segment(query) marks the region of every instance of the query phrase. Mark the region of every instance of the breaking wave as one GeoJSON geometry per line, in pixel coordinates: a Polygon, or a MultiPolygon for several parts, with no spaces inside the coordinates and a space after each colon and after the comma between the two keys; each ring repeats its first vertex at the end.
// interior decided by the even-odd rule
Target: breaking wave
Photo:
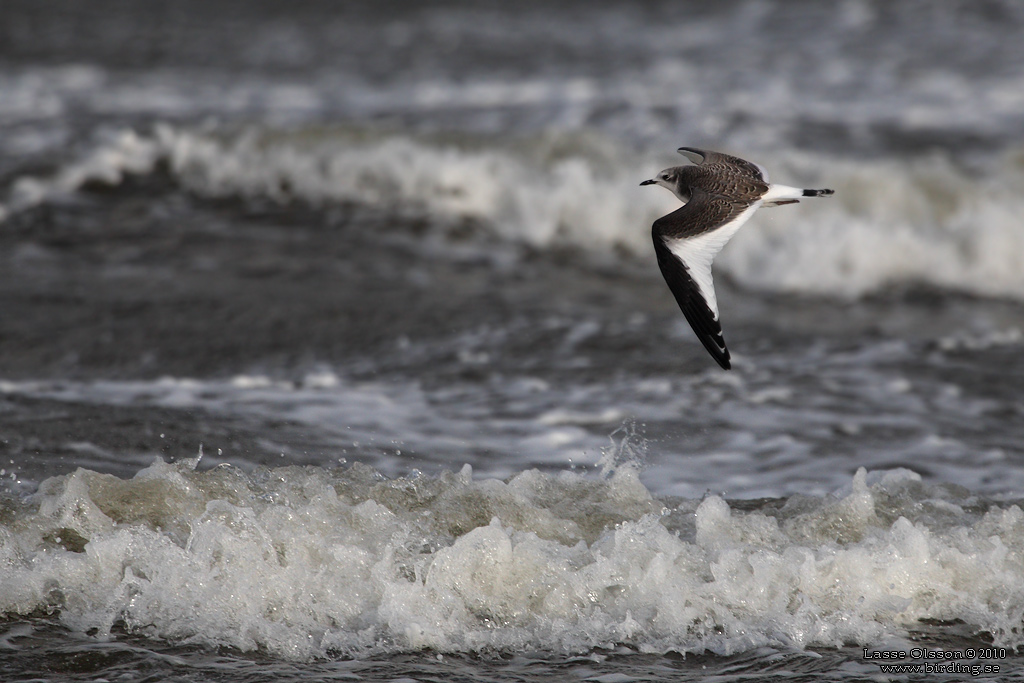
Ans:
{"type": "Polygon", "coordinates": [[[603,478],[524,471],[506,480],[474,479],[468,465],[458,473],[390,479],[361,464],[347,469],[292,467],[245,472],[227,465],[197,472],[195,459],[171,464],[159,460],[128,480],[84,469],[47,479],[30,498],[0,500],[0,614],[55,613],[71,629],[106,634],[117,628],[168,641],[261,650],[292,659],[423,650],[468,653],[517,651],[527,648],[566,653],[625,644],[644,652],[743,652],[763,646],[837,646],[903,636],[921,620],[960,620],[1004,646],[1020,645],[1024,612],[1024,514],[1017,505],[986,506],[963,488],[925,485],[911,472],[858,473],[846,489],[823,498],[798,496],[745,511],[718,497],[661,501],[651,495],[628,465],[603,478]]]}
{"type": "MultiPolygon", "coordinates": [[[[649,253],[649,223],[676,206],[670,194],[637,185],[678,158],[645,155],[598,134],[551,135],[500,143],[484,138],[446,139],[353,129],[309,127],[290,131],[254,129],[235,134],[161,126],[148,135],[126,130],[48,178],[21,177],[11,184],[0,218],[95,184],[117,185],[129,174],[147,174],[166,167],[179,184],[200,196],[254,198],[284,203],[296,200],[320,206],[349,201],[438,222],[467,221],[501,239],[538,248],[571,247],[608,257],[623,251],[644,257],[649,253]]],[[[759,213],[718,258],[716,268],[744,287],[855,297],[898,283],[918,283],[985,295],[1024,298],[1024,235],[1019,220],[1024,208],[1024,151],[992,159],[984,171],[969,170],[938,154],[930,158],[863,160],[820,158],[798,153],[749,155],[765,162],[774,177],[790,184],[834,187],[835,198],[759,213]]]]}

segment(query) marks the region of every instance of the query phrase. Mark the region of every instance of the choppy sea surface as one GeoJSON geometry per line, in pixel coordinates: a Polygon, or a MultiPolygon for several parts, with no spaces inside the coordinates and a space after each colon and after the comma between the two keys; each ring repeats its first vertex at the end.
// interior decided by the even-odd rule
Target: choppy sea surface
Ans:
{"type": "Polygon", "coordinates": [[[0,672],[2,680],[335,681],[1024,680],[1024,223],[1024,7],[1015,2],[461,2],[64,2],[8,0],[0,8],[0,672]],[[668,192],[638,183],[682,159],[672,152],[682,144],[726,151],[760,162],[779,183],[836,189],[834,198],[760,211],[715,260],[716,288],[735,369],[722,372],[695,339],[656,270],[649,224],[678,204],[668,192]]]}

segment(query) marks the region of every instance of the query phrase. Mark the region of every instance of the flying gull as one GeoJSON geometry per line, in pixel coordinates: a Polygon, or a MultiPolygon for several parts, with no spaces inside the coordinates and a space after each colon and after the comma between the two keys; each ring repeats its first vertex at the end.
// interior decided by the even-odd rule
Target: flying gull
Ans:
{"type": "Polygon", "coordinates": [[[801,198],[830,196],[835,192],[830,189],[804,189],[769,183],[767,172],[761,165],[726,154],[682,146],[677,150],[695,164],[664,169],[654,178],[643,181],[641,185],[657,184],[667,188],[686,204],[654,222],[652,231],[655,250],[660,269],[680,308],[701,342],[722,368],[730,369],[730,355],[724,341],[711,271],[712,260],[758,208],[797,203],[801,198]]]}

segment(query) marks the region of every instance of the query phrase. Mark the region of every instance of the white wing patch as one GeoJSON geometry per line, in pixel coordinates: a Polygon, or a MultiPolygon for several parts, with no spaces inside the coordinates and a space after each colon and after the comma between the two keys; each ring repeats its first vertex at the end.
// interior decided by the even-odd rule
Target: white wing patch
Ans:
{"type": "Polygon", "coordinates": [[[733,220],[714,229],[691,237],[673,239],[669,238],[664,239],[666,246],[682,263],[697,285],[700,292],[713,314],[715,320],[719,320],[719,312],[712,277],[711,266],[714,258],[739,229],[763,203],[759,201],[751,205],[733,220]]]}

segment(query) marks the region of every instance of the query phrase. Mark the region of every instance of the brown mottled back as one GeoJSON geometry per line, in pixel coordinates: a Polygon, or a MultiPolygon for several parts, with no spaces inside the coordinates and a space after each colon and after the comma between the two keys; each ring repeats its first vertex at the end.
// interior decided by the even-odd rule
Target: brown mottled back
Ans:
{"type": "Polygon", "coordinates": [[[709,195],[716,196],[742,204],[748,205],[760,199],[770,188],[761,170],[757,165],[739,158],[719,153],[693,150],[703,156],[703,161],[698,164],[684,167],[683,174],[683,183],[692,188],[699,188],[709,195]]]}

